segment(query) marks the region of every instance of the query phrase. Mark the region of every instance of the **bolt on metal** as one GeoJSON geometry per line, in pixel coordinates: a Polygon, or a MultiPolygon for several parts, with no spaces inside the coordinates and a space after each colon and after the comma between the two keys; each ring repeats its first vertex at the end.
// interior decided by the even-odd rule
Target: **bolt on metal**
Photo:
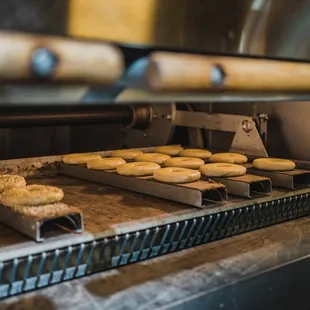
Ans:
{"type": "Polygon", "coordinates": [[[243,122],[242,120],[242,129],[247,133],[251,132],[253,128],[252,129],[252,125],[248,120],[244,120],[243,122]]]}

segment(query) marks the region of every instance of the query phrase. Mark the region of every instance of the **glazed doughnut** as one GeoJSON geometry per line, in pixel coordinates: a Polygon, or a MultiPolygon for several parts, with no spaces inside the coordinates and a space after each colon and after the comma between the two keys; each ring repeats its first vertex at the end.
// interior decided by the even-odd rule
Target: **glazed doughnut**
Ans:
{"type": "Polygon", "coordinates": [[[97,154],[86,153],[82,153],[80,154],[69,154],[64,156],[62,160],[63,160],[64,163],[69,164],[77,164],[82,165],[87,163],[88,161],[101,158],[101,156],[97,154]]]}
{"type": "Polygon", "coordinates": [[[180,152],[184,150],[184,148],[180,146],[160,146],[155,149],[155,152],[164,154],[172,156],[177,156],[180,152]]]}
{"type": "Polygon", "coordinates": [[[131,163],[127,163],[117,167],[116,172],[121,175],[128,176],[146,176],[153,175],[154,171],[155,171],[161,168],[158,164],[149,162],[133,162],[131,163]]]}
{"type": "Polygon", "coordinates": [[[115,157],[111,157],[109,158],[105,158],[95,159],[87,162],[87,168],[93,170],[111,170],[115,169],[119,166],[126,163],[126,162],[124,159],[115,157]]]}
{"type": "Polygon", "coordinates": [[[205,160],[210,158],[212,154],[212,153],[207,150],[199,149],[185,149],[179,153],[179,156],[185,157],[198,158],[205,160]]]}
{"type": "Polygon", "coordinates": [[[1,194],[0,199],[1,204],[12,207],[17,206],[32,206],[43,205],[58,202],[62,200],[64,196],[63,190],[59,188],[50,186],[38,185],[28,185],[28,186],[13,188],[6,190],[1,194]]]}
{"type": "Polygon", "coordinates": [[[0,175],[0,193],[7,189],[12,188],[26,186],[26,182],[24,178],[22,176],[16,175],[11,175],[3,174],[5,175],[0,175]]]}
{"type": "Polygon", "coordinates": [[[260,159],[256,159],[253,161],[253,165],[256,169],[270,171],[287,171],[294,170],[296,166],[294,162],[290,160],[285,159],[271,158],[258,158],[260,159]]]}
{"type": "Polygon", "coordinates": [[[210,177],[232,177],[241,176],[245,174],[247,170],[245,167],[239,165],[226,163],[212,163],[210,164],[206,164],[200,167],[200,170],[201,174],[210,177]]]}
{"type": "Polygon", "coordinates": [[[161,165],[162,164],[167,160],[171,158],[169,155],[157,153],[145,153],[141,155],[140,155],[135,158],[136,161],[143,162],[153,162],[161,165]]]}
{"type": "Polygon", "coordinates": [[[224,163],[241,164],[245,164],[248,160],[249,159],[245,156],[241,154],[233,153],[216,153],[218,154],[214,154],[210,157],[210,161],[214,163],[224,163]]]}
{"type": "Polygon", "coordinates": [[[169,159],[163,164],[167,167],[176,167],[192,169],[199,169],[203,164],[204,166],[204,162],[203,160],[198,158],[180,157],[175,157],[170,159],[169,159]]]}
{"type": "Polygon", "coordinates": [[[133,160],[139,155],[143,154],[143,152],[136,150],[116,150],[111,152],[110,156],[115,157],[119,157],[126,160],[133,160]]]}
{"type": "Polygon", "coordinates": [[[154,178],[159,181],[167,183],[175,183],[179,184],[184,183],[188,183],[196,181],[200,179],[201,175],[199,171],[183,168],[171,167],[167,167],[169,168],[162,168],[154,172],[154,178]]]}

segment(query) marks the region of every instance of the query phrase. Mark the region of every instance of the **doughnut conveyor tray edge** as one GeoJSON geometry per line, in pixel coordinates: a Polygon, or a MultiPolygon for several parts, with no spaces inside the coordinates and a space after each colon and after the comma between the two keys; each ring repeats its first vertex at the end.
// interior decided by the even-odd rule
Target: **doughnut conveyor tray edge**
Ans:
{"type": "Polygon", "coordinates": [[[297,169],[290,171],[279,172],[275,171],[266,171],[255,169],[252,164],[245,165],[248,172],[254,175],[270,178],[271,182],[272,182],[273,186],[277,187],[282,188],[293,190],[297,188],[304,188],[310,186],[310,171],[297,169]]]}
{"type": "Polygon", "coordinates": [[[60,215],[50,216],[43,216],[37,217],[21,212],[14,211],[13,209],[0,205],[0,215],[1,213],[0,222],[1,222],[24,234],[28,236],[37,242],[41,242],[45,240],[45,236],[51,236],[57,234],[57,235],[67,233],[67,231],[71,231],[75,233],[79,233],[83,232],[83,214],[73,207],[67,206],[67,210],[60,215]]]}
{"type": "Polygon", "coordinates": [[[220,203],[228,199],[226,188],[223,184],[209,180],[205,181],[198,181],[186,184],[177,184],[177,185],[158,182],[151,177],[131,177],[119,175],[114,172],[107,172],[96,170],[90,170],[83,166],[78,166],[59,163],[60,172],[65,175],[75,177],[82,179],[120,188],[137,192],[144,194],[166,199],[193,206],[199,208],[204,208],[211,204],[220,203]]]}
{"type": "Polygon", "coordinates": [[[262,196],[270,194],[272,191],[272,184],[270,179],[266,177],[257,176],[248,174],[242,176],[236,177],[231,177],[225,178],[215,177],[211,178],[216,181],[225,185],[227,189],[228,194],[231,194],[237,196],[248,198],[253,198],[262,196]]]}

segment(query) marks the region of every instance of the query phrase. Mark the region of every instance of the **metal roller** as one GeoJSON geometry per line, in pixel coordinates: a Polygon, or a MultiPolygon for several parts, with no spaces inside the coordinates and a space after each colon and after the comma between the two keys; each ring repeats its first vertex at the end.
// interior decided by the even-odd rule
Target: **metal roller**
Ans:
{"type": "Polygon", "coordinates": [[[165,91],[169,92],[178,91],[227,91],[258,92],[262,91],[275,92],[279,91],[288,92],[309,92],[310,88],[310,63],[303,63],[260,59],[201,55],[186,54],[163,52],[155,52],[150,56],[145,75],[148,88],[154,91],[165,91]]]}
{"type": "Polygon", "coordinates": [[[122,76],[124,64],[123,56],[120,50],[111,44],[102,43],[86,42],[58,37],[32,35],[1,31],[0,34],[0,81],[14,83],[24,81],[75,84],[86,84],[103,86],[112,84],[122,76]]]}
{"type": "Polygon", "coordinates": [[[10,109],[0,109],[0,128],[24,127],[33,126],[51,126],[70,125],[93,124],[122,124],[129,128],[142,129],[147,128],[151,120],[151,108],[148,106],[137,106],[133,107],[120,105],[116,106],[108,105],[109,106],[93,107],[77,107],[55,108],[20,108],[16,114],[16,110],[10,109]]]}

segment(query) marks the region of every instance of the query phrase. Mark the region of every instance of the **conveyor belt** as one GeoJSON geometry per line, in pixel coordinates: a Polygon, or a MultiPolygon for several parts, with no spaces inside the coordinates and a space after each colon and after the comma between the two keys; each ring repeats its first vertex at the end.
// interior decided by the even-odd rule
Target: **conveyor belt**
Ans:
{"type": "Polygon", "coordinates": [[[89,274],[95,272],[117,267],[195,246],[296,218],[310,215],[310,188],[302,189],[291,192],[283,190],[273,190],[270,195],[253,200],[233,197],[227,202],[211,204],[206,208],[200,210],[183,205],[139,194],[135,194],[95,183],[81,181],[74,179],[57,177],[50,179],[41,179],[40,183],[61,186],[64,190],[69,204],[79,208],[84,213],[85,223],[85,233],[78,236],[67,235],[60,238],[51,238],[40,244],[30,242],[25,238],[16,234],[16,239],[12,239],[12,232],[4,228],[4,244],[0,249],[0,297],[3,298],[89,274]],[[11,240],[7,245],[6,236],[11,240]]]}

